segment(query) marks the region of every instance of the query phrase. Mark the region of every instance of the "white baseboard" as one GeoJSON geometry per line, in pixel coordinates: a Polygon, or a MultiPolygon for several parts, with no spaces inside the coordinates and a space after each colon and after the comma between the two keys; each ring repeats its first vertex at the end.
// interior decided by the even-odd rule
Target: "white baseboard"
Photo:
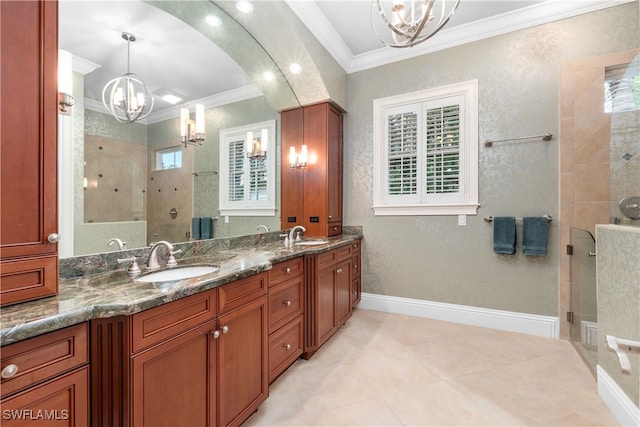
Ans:
{"type": "Polygon", "coordinates": [[[584,344],[593,346],[598,347],[598,342],[597,336],[598,324],[595,322],[585,321],[581,321],[581,333],[582,341],[584,344]]]}
{"type": "Polygon", "coordinates": [[[622,427],[623,426],[640,426],[640,410],[600,365],[597,365],[596,369],[597,373],[597,377],[598,393],[605,402],[622,427]]]}
{"type": "Polygon", "coordinates": [[[555,339],[559,337],[559,321],[558,317],[545,316],[452,304],[366,293],[362,293],[362,297],[358,307],[364,309],[409,315],[445,321],[533,335],[555,339]]]}

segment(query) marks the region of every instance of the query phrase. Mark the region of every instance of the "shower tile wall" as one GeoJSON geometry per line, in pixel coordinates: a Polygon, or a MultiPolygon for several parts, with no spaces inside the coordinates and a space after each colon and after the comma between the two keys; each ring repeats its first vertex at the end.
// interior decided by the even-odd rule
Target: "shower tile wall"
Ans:
{"type": "MultiPolygon", "coordinates": [[[[639,51],[638,49],[567,63],[561,67],[560,112],[560,247],[565,248],[570,242],[570,227],[576,227],[589,231],[595,235],[595,224],[609,224],[610,212],[610,191],[609,187],[610,153],[609,149],[610,135],[610,115],[604,112],[604,75],[606,67],[631,62],[639,51]]],[[[563,249],[559,253],[559,312],[561,320],[560,337],[569,337],[569,325],[563,314],[570,310],[570,258],[563,249]]]]}

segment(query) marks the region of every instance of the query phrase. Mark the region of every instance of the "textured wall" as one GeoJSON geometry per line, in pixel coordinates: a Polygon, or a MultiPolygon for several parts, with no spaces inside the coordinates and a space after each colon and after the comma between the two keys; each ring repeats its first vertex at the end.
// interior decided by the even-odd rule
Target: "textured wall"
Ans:
{"type": "Polygon", "coordinates": [[[629,355],[632,371],[632,375],[622,375],[616,355],[606,349],[604,338],[607,334],[619,338],[640,341],[640,262],[640,228],[628,226],[598,225],[596,237],[597,241],[598,325],[598,363],[619,386],[636,406],[640,408],[640,355],[629,355]]]}
{"type": "MultiPolygon", "coordinates": [[[[558,85],[560,64],[583,57],[637,47],[638,4],[629,4],[508,34],[356,73],[348,76],[348,113],[345,118],[345,223],[364,225],[364,291],[374,293],[552,316],[558,316],[558,227],[556,221],[551,223],[547,257],[499,256],[492,252],[492,226],[483,221],[483,216],[523,216],[549,214],[558,217],[558,85]],[[462,81],[479,79],[479,141],[531,135],[547,132],[554,134],[552,142],[537,141],[495,145],[491,148],[480,147],[479,193],[481,206],[477,216],[467,217],[467,227],[457,226],[457,217],[374,217],[372,210],[372,103],[374,99],[462,81]]],[[[521,240],[521,226],[517,228],[521,240]]]]}

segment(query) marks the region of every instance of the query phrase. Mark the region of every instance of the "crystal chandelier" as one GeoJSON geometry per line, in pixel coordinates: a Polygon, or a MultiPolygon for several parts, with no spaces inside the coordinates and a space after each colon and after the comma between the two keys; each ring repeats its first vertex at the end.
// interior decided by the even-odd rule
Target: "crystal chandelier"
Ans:
{"type": "Polygon", "coordinates": [[[144,118],[151,112],[154,103],[154,99],[151,92],[139,76],[130,72],[130,43],[136,40],[135,35],[123,31],[122,38],[127,41],[127,73],[108,82],[105,86],[102,93],[103,104],[114,117],[118,121],[124,123],[131,123],[144,118]]]}
{"type": "Polygon", "coordinates": [[[454,14],[461,0],[396,0],[385,2],[384,7],[381,0],[373,0],[371,11],[372,28],[377,37],[388,46],[396,48],[412,47],[429,39],[442,29],[449,21],[454,14]],[[375,28],[374,21],[374,11],[377,11],[382,20],[391,32],[390,37],[382,37],[375,28]]]}

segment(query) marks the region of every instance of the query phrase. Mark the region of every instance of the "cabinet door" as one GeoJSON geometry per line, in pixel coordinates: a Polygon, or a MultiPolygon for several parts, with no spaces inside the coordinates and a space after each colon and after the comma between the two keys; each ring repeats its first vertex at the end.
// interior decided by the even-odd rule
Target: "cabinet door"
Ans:
{"type": "Polygon", "coordinates": [[[327,166],[328,170],[327,181],[328,188],[327,197],[328,228],[327,232],[329,236],[341,234],[342,230],[343,190],[343,118],[341,113],[331,105],[328,105],[327,120],[328,127],[327,134],[327,166]]]}
{"type": "Polygon", "coordinates": [[[1,188],[0,215],[2,219],[0,234],[1,255],[0,260],[2,300],[3,305],[56,294],[58,281],[57,262],[57,244],[48,241],[48,236],[57,231],[57,1],[0,1],[0,56],[1,68],[0,97],[2,122],[7,125],[0,127],[0,176],[1,188]],[[15,264],[16,259],[39,256],[27,264],[15,264]],[[14,263],[7,265],[7,259],[13,259],[14,263]],[[4,277],[8,269],[11,277],[4,277]],[[26,273],[21,278],[22,267],[26,273]],[[22,296],[22,288],[27,294],[22,296]]]}
{"type": "Polygon", "coordinates": [[[336,330],[337,326],[335,314],[336,288],[335,283],[335,266],[333,264],[328,268],[319,269],[316,286],[316,316],[315,320],[316,330],[316,336],[318,337],[317,348],[324,344],[336,330]]]}
{"type": "Polygon", "coordinates": [[[267,297],[263,296],[237,309],[219,317],[218,326],[221,333],[218,343],[219,366],[218,375],[218,395],[219,425],[224,426],[232,425],[239,426],[249,417],[268,396],[268,368],[267,297]]]}
{"type": "Polygon", "coordinates": [[[336,312],[337,326],[341,327],[352,314],[351,293],[351,259],[348,259],[341,262],[337,265],[335,270],[336,292],[336,312]]]}
{"type": "Polygon", "coordinates": [[[49,427],[78,426],[89,426],[89,381],[88,366],[72,372],[31,388],[1,402],[2,412],[2,426],[45,426],[49,427]]]}
{"type": "Polygon", "coordinates": [[[216,426],[216,420],[216,348],[218,341],[214,337],[215,321],[210,321],[182,335],[178,336],[139,354],[132,358],[132,426],[170,427],[179,426],[216,426]]]}

